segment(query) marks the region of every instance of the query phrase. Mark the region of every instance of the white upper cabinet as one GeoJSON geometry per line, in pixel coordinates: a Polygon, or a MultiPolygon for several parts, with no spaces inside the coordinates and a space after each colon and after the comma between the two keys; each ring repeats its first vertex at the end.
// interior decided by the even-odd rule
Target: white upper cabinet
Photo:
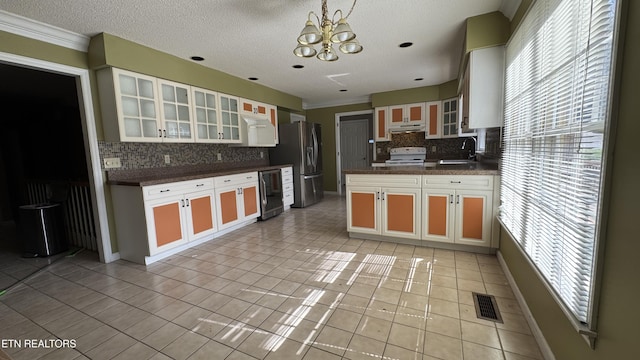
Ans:
{"type": "Polygon", "coordinates": [[[274,129],[273,138],[274,139],[273,144],[279,144],[278,131],[278,126],[277,107],[269,104],[263,103],[248,99],[240,99],[241,114],[253,118],[267,119],[272,125],[274,129]]]}
{"type": "Polygon", "coordinates": [[[161,121],[158,106],[157,82],[156,78],[113,68],[97,71],[100,100],[106,141],[120,141],[155,142],[162,141],[161,121]]]}
{"type": "Polygon", "coordinates": [[[429,139],[442,138],[442,121],[441,114],[442,110],[440,101],[433,101],[425,103],[425,138],[429,139]]]}
{"type": "Polygon", "coordinates": [[[191,92],[190,86],[165,80],[158,79],[158,84],[161,96],[161,103],[160,108],[162,123],[162,133],[163,141],[172,142],[193,142],[194,136],[192,128],[193,124],[191,116],[191,92]]]}
{"type": "Polygon", "coordinates": [[[462,132],[466,132],[470,129],[477,129],[497,127],[503,126],[503,108],[505,63],[504,56],[504,46],[495,46],[471,51],[463,79],[462,96],[462,111],[461,128],[462,132]]]}
{"type": "Polygon", "coordinates": [[[240,143],[240,123],[238,107],[239,98],[223,94],[219,94],[220,124],[221,139],[217,142],[234,143],[240,143]]]}
{"type": "Polygon", "coordinates": [[[195,123],[195,142],[225,143],[240,143],[239,129],[238,106],[238,99],[227,95],[200,88],[192,87],[193,99],[193,116],[195,123]]]}
{"type": "Polygon", "coordinates": [[[454,137],[458,137],[458,98],[452,98],[451,99],[443,100],[442,103],[442,137],[445,138],[454,137]]]}
{"type": "Polygon", "coordinates": [[[193,107],[193,116],[195,124],[195,142],[216,142],[221,136],[218,112],[218,93],[211,91],[194,87],[192,87],[193,107]]]}
{"type": "Polygon", "coordinates": [[[391,140],[387,125],[388,121],[389,108],[386,106],[382,107],[375,107],[375,121],[374,119],[375,127],[375,142],[389,141],[391,140]]]}
{"type": "Polygon", "coordinates": [[[249,115],[269,121],[275,130],[268,134],[271,145],[278,142],[277,124],[277,106],[257,102],[196,87],[115,68],[107,68],[97,71],[100,104],[106,141],[117,142],[202,142],[240,144],[242,139],[241,115],[249,115]]]}

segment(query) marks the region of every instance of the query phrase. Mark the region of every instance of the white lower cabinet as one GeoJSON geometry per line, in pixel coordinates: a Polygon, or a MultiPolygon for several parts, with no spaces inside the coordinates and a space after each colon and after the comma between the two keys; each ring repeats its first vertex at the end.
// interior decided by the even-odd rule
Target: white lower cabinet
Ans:
{"type": "Polygon", "coordinates": [[[144,264],[154,262],[153,257],[168,251],[185,246],[190,242],[210,238],[219,228],[215,225],[216,211],[213,182],[213,178],[202,179],[140,187],[136,186],[111,186],[111,192],[115,219],[115,223],[119,255],[123,259],[144,264]]]}
{"type": "Polygon", "coordinates": [[[123,259],[143,264],[149,264],[170,255],[255,221],[259,215],[258,172],[250,172],[225,176],[139,187],[135,186],[114,185],[110,187],[112,198],[119,255],[123,259]]]}
{"type": "Polygon", "coordinates": [[[352,232],[374,235],[388,236],[419,240],[420,236],[419,222],[421,209],[420,204],[420,175],[346,175],[347,193],[347,231],[352,232]]]}
{"type": "Polygon", "coordinates": [[[215,182],[215,191],[216,205],[219,210],[219,214],[217,218],[219,229],[225,229],[247,220],[254,219],[260,216],[258,184],[258,172],[247,173],[224,176],[214,178],[215,182]]]}
{"type": "Polygon", "coordinates": [[[151,256],[204,236],[212,235],[218,228],[214,223],[215,215],[215,203],[212,189],[180,195],[172,195],[165,198],[145,202],[145,212],[148,226],[149,252],[151,256]]]}
{"type": "Polygon", "coordinates": [[[284,210],[289,209],[294,202],[294,196],[293,173],[293,167],[285,167],[281,169],[282,183],[283,202],[284,210]]]}
{"type": "Polygon", "coordinates": [[[495,212],[494,203],[494,175],[386,175],[348,174],[346,178],[347,186],[347,229],[349,233],[375,236],[372,238],[391,241],[395,238],[417,240],[410,243],[427,245],[427,242],[438,242],[491,248],[493,219],[495,212]]]}
{"type": "Polygon", "coordinates": [[[422,206],[423,210],[422,227],[422,240],[437,241],[468,245],[483,246],[488,247],[491,243],[492,226],[493,176],[470,175],[464,176],[423,176],[422,187],[422,206]]]}

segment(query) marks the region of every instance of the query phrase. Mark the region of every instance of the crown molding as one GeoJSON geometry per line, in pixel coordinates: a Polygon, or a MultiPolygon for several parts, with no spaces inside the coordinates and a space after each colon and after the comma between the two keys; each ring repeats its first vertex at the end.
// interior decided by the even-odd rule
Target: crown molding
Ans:
{"type": "Polygon", "coordinates": [[[33,39],[84,52],[88,51],[90,37],[76,33],[57,27],[5,11],[0,10],[0,31],[11,33],[33,39]]]}
{"type": "Polygon", "coordinates": [[[331,107],[338,106],[351,105],[355,104],[370,103],[371,101],[371,95],[366,96],[351,98],[340,99],[333,101],[313,103],[308,103],[303,100],[302,106],[304,110],[331,107]]]}

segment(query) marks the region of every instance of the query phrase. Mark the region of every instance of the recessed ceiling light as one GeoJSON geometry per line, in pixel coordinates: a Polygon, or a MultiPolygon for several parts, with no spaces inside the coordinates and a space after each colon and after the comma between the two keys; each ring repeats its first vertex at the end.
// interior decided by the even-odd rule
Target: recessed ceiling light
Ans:
{"type": "Polygon", "coordinates": [[[403,42],[405,43],[401,43],[399,46],[399,47],[404,48],[412,46],[414,44],[411,42],[403,42]]]}
{"type": "Polygon", "coordinates": [[[293,65],[292,67],[296,69],[300,69],[305,67],[302,65],[296,64],[298,65],[293,65]]]}
{"type": "Polygon", "coordinates": [[[420,81],[424,80],[424,78],[415,78],[414,81],[420,81]]]}
{"type": "Polygon", "coordinates": [[[203,57],[199,56],[193,56],[190,58],[194,61],[203,61],[204,59],[203,57]]]}
{"type": "Polygon", "coordinates": [[[252,81],[256,81],[259,79],[256,77],[249,77],[248,79],[252,81]]]}
{"type": "Polygon", "coordinates": [[[342,92],[346,92],[348,90],[346,89],[341,89],[338,91],[342,92]]]}

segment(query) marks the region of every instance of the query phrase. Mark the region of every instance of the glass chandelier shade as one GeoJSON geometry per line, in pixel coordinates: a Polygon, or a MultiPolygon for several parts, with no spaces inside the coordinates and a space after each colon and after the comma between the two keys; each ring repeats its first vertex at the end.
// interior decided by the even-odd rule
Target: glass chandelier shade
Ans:
{"type": "Polygon", "coordinates": [[[334,19],[339,12],[340,16],[338,21],[329,20],[327,13],[327,5],[326,0],[322,0],[322,21],[313,11],[309,13],[308,18],[303,29],[297,39],[298,44],[293,52],[296,56],[303,57],[310,57],[317,56],[318,59],[325,61],[334,61],[339,58],[333,47],[333,43],[337,44],[340,51],[346,54],[353,54],[361,52],[363,48],[356,39],[356,35],[352,30],[346,19],[349,16],[355,5],[355,0],[348,14],[344,18],[341,10],[337,10],[334,14],[334,19]],[[322,47],[319,52],[314,49],[313,45],[322,42],[322,47]],[[312,20],[312,14],[318,21],[317,26],[312,20]]]}

